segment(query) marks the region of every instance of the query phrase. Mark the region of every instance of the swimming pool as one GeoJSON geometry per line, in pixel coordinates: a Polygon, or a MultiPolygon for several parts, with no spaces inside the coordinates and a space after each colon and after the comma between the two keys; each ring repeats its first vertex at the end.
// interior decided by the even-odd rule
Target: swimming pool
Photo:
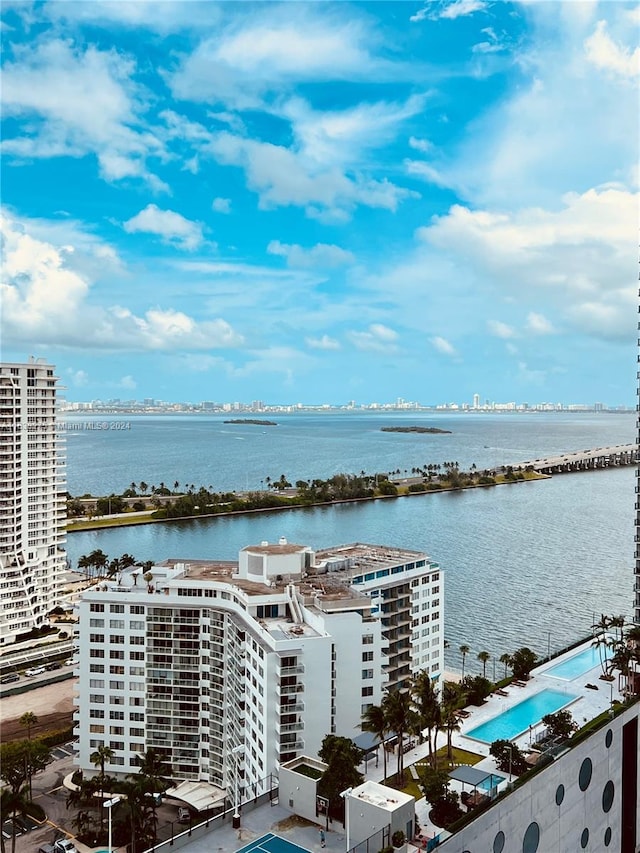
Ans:
{"type": "Polygon", "coordinates": [[[563,692],[545,689],[526,699],[495,717],[465,733],[465,736],[487,743],[492,743],[496,740],[503,739],[510,740],[527,731],[528,727],[539,723],[543,716],[557,711],[578,697],[563,692]]]}
{"type": "Polygon", "coordinates": [[[603,646],[599,647],[590,647],[570,657],[564,661],[551,667],[543,672],[542,674],[565,680],[572,680],[588,672],[592,669],[601,665],[601,661],[608,660],[612,654],[612,649],[603,646]]]}

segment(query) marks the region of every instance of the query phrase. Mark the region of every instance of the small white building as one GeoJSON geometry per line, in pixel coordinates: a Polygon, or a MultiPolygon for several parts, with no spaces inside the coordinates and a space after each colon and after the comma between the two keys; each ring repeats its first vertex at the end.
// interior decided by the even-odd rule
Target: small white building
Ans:
{"type": "Polygon", "coordinates": [[[389,835],[390,839],[395,831],[402,831],[407,839],[413,839],[415,824],[415,800],[413,796],[372,781],[365,781],[363,784],[345,794],[345,809],[346,850],[349,850],[366,839],[383,832],[385,828],[390,827],[389,835]]]}

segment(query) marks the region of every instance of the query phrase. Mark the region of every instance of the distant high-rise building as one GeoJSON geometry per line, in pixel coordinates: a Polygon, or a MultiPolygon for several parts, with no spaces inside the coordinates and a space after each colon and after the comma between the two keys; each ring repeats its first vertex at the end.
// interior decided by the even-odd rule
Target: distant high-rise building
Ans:
{"type": "Polygon", "coordinates": [[[473,409],[477,409],[480,408],[480,395],[476,393],[473,397],[473,409]]]}
{"type": "Polygon", "coordinates": [[[66,556],[64,550],[66,513],[64,459],[64,440],[56,424],[57,379],[52,365],[41,359],[31,358],[28,363],[4,363],[0,365],[0,592],[0,643],[12,642],[17,636],[45,623],[49,612],[57,604],[62,573],[66,567],[66,556]]]}

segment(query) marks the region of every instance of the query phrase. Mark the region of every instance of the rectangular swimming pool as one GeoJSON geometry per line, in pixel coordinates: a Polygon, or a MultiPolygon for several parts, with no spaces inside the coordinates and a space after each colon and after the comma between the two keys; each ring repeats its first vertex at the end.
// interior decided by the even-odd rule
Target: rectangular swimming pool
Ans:
{"type": "Polygon", "coordinates": [[[547,669],[542,674],[565,680],[572,680],[588,672],[593,668],[601,666],[601,661],[608,660],[611,656],[612,652],[610,648],[603,647],[590,647],[547,669]]]}
{"type": "Polygon", "coordinates": [[[465,733],[465,736],[490,744],[499,739],[510,740],[527,731],[528,727],[539,723],[543,716],[557,711],[578,697],[567,693],[548,689],[545,689],[526,699],[495,717],[465,733]]]}

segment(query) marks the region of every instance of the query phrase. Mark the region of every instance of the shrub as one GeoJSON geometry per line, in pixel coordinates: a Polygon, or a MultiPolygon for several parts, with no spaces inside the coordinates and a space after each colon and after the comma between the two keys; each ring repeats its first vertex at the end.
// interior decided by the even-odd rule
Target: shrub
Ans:
{"type": "Polygon", "coordinates": [[[406,839],[405,834],[402,830],[396,830],[392,836],[392,845],[397,848],[401,847],[405,842],[406,839]]]}

